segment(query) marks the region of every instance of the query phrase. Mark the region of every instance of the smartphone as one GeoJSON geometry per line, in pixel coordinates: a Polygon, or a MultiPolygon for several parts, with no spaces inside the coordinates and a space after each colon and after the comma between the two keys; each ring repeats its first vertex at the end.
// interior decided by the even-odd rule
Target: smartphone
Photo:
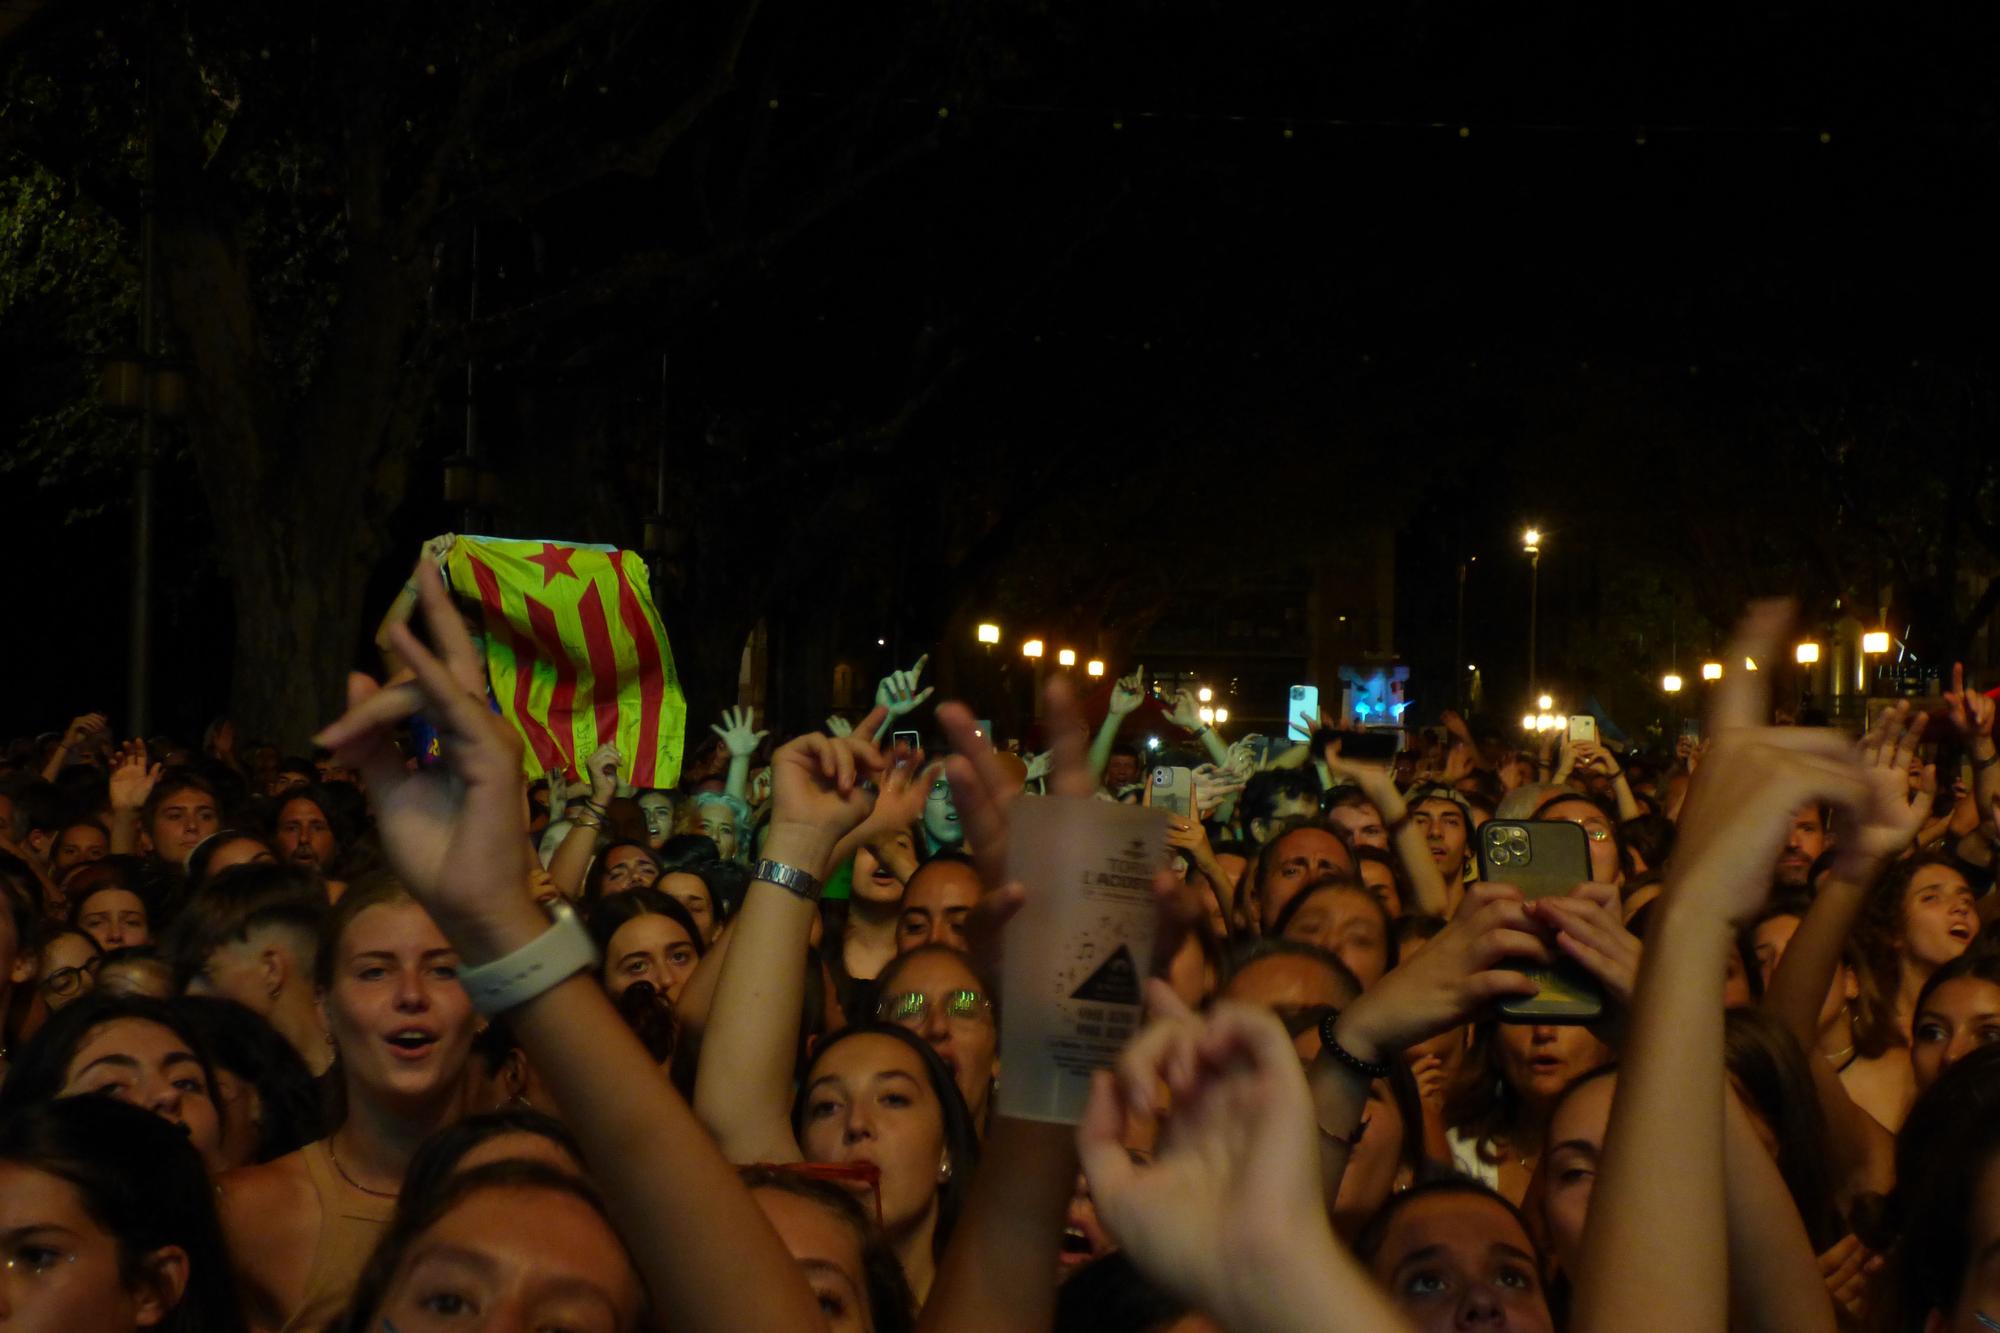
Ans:
{"type": "Polygon", "coordinates": [[[1152,769],[1151,780],[1146,787],[1144,805],[1167,811],[1175,816],[1188,817],[1193,813],[1194,792],[1192,770],[1185,767],[1158,766],[1152,769]]]}
{"type": "Polygon", "coordinates": [[[913,751],[921,748],[919,731],[914,730],[899,730],[891,734],[892,750],[906,746],[913,751]]]}
{"type": "Polygon", "coordinates": [[[1392,761],[1401,747],[1401,735],[1395,730],[1366,730],[1359,732],[1340,733],[1341,757],[1373,763],[1387,764],[1392,761]]]}
{"type": "MultiPolygon", "coordinates": [[[[1565,895],[1592,878],[1587,836],[1581,825],[1564,821],[1490,819],[1479,830],[1477,849],[1481,880],[1513,884],[1529,899],[1565,895]]],[[[1535,996],[1508,997],[1495,1004],[1496,1016],[1505,1023],[1588,1024],[1603,1015],[1603,992],[1597,980],[1574,961],[1559,956],[1554,965],[1524,964],[1518,968],[1537,980],[1541,988],[1535,996]]]]}
{"type": "Polygon", "coordinates": [[[1286,715],[1288,740],[1295,742],[1309,741],[1311,735],[1311,728],[1316,726],[1319,715],[1319,691],[1316,685],[1294,685],[1290,687],[1286,715]],[[1300,727],[1298,720],[1302,715],[1309,719],[1307,727],[1300,727]]]}
{"type": "Polygon", "coordinates": [[[1680,737],[1699,744],[1701,737],[1701,724],[1699,718],[1687,718],[1682,720],[1680,727],[1680,737]]]}
{"type": "Polygon", "coordinates": [[[1589,714],[1571,714],[1568,720],[1568,739],[1572,745],[1580,741],[1595,743],[1599,740],[1597,722],[1594,716],[1589,714]]]}

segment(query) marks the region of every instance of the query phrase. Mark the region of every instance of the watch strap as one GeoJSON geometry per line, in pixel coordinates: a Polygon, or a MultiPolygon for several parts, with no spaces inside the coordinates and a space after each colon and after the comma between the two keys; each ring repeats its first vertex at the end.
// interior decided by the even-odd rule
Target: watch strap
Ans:
{"type": "Polygon", "coordinates": [[[599,952],[579,917],[567,902],[559,901],[551,907],[552,922],[548,929],[524,946],[494,961],[460,970],[458,976],[475,1008],[487,1016],[498,1015],[528,1002],[577,973],[597,966],[599,952]]]}
{"type": "Polygon", "coordinates": [[[803,870],[769,859],[762,859],[753,869],[753,880],[773,884],[810,903],[817,903],[823,890],[822,882],[803,870]]]}

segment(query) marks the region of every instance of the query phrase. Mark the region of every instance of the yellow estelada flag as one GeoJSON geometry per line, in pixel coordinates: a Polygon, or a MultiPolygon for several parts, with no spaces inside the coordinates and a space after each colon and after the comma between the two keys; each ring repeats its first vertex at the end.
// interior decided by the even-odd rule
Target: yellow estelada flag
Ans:
{"type": "Polygon", "coordinates": [[[646,566],[638,553],[602,545],[460,535],[446,557],[448,580],[455,594],[481,607],[488,674],[495,703],[526,741],[524,765],[531,777],[562,770],[572,781],[581,777],[581,762],[602,744],[614,744],[625,762],[624,775],[636,787],[669,787],[679,782],[686,707],[667,636],[652,599],[646,566]]]}

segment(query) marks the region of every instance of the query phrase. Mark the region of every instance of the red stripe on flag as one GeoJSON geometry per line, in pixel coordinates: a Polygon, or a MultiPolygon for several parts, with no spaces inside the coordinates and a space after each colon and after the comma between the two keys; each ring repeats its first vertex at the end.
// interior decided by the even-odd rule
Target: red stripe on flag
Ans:
{"type": "Polygon", "coordinates": [[[573,719],[575,687],[575,667],[549,607],[524,594],[524,601],[533,633],[544,653],[555,666],[557,675],[548,712],[548,723],[564,756],[566,768],[582,775],[576,761],[573,719]]]}
{"type": "Polygon", "coordinates": [[[633,786],[652,787],[656,773],[662,699],[664,691],[661,655],[651,627],[628,580],[620,552],[612,561],[618,582],[620,615],[624,628],[634,643],[639,663],[639,682],[641,705],[639,752],[634,758],[633,786]]]}
{"type": "Polygon", "coordinates": [[[547,730],[532,713],[529,694],[535,655],[532,644],[518,632],[506,615],[496,576],[484,562],[468,554],[467,558],[473,572],[487,616],[489,632],[506,632],[515,657],[514,716],[544,770],[551,771],[566,767],[564,753],[547,730]]]}
{"type": "Polygon", "coordinates": [[[592,579],[578,605],[592,677],[591,698],[598,745],[617,745],[620,720],[618,665],[609,632],[599,584],[592,579]]]}

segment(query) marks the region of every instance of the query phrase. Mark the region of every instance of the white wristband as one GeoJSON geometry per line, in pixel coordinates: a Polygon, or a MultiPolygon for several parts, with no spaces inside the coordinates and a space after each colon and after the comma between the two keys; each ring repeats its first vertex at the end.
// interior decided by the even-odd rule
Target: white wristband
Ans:
{"type": "Polygon", "coordinates": [[[458,977],[476,1009],[490,1017],[521,1006],[579,972],[597,966],[598,950],[578,916],[567,902],[559,900],[549,908],[553,919],[550,928],[527,944],[492,962],[460,970],[458,977]]]}

